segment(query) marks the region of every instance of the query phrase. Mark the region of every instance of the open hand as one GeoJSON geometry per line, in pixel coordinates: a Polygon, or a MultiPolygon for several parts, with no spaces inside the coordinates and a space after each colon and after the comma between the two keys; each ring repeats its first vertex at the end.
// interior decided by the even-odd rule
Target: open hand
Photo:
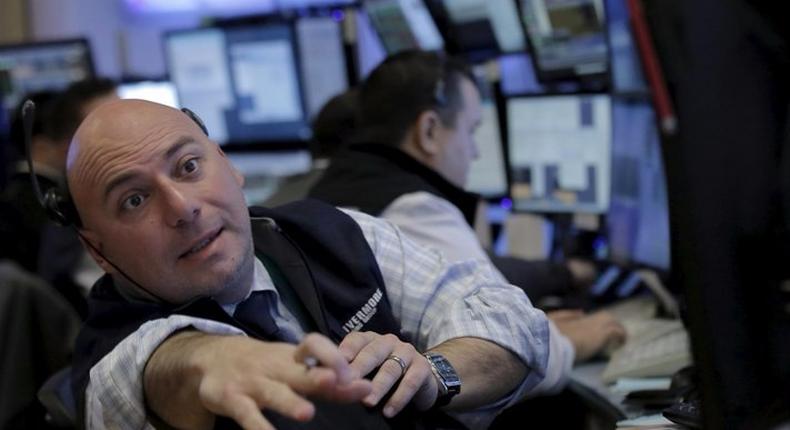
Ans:
{"type": "Polygon", "coordinates": [[[580,362],[590,359],[604,350],[623,343],[626,337],[625,329],[610,313],[602,311],[587,315],[580,311],[563,310],[548,313],[547,315],[556,325],[560,332],[569,338],[576,351],[575,361],[580,362]]]}
{"type": "Polygon", "coordinates": [[[312,395],[338,402],[355,402],[364,398],[371,392],[372,386],[370,382],[361,378],[360,373],[353,368],[330,340],[320,334],[309,334],[297,345],[256,341],[248,338],[232,336],[213,336],[208,348],[203,348],[194,363],[195,369],[199,372],[198,399],[205,409],[214,414],[232,417],[243,429],[273,429],[260,410],[270,410],[298,421],[307,421],[313,418],[315,407],[305,396],[312,395]],[[309,358],[318,362],[316,367],[306,365],[305,360],[309,358]]]}

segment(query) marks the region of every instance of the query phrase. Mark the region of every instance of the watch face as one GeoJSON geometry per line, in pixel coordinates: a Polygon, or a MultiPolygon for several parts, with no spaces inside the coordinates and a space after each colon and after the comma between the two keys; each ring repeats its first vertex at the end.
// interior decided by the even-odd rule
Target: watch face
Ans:
{"type": "Polygon", "coordinates": [[[455,370],[446,358],[440,355],[431,355],[431,359],[438,373],[448,388],[460,385],[460,379],[455,370]]]}

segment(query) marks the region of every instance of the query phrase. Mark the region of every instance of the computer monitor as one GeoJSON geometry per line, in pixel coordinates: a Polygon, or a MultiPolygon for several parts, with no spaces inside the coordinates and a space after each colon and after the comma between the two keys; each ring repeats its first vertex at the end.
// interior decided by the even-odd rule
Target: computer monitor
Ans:
{"type": "Polygon", "coordinates": [[[611,91],[618,94],[649,94],[649,89],[645,79],[631,27],[628,10],[625,3],[628,0],[606,0],[607,31],[611,70],[611,91]]]}
{"type": "Polygon", "coordinates": [[[604,79],[608,72],[608,60],[603,0],[520,0],[521,16],[526,29],[528,44],[534,57],[536,70],[539,79],[544,82],[563,80],[587,80],[604,79]]]}
{"type": "Polygon", "coordinates": [[[117,90],[119,97],[123,99],[138,99],[150,101],[176,108],[180,108],[176,89],[172,82],[165,80],[144,80],[142,81],[126,81],[119,84],[117,90]]]}
{"type": "Polygon", "coordinates": [[[500,198],[507,195],[507,166],[505,161],[504,148],[500,126],[499,116],[495,100],[487,98],[482,101],[482,119],[480,125],[477,129],[474,136],[479,155],[471,165],[466,188],[487,198],[500,198]]]}
{"type": "Polygon", "coordinates": [[[629,266],[643,266],[666,271],[670,269],[670,235],[667,185],[659,135],[652,106],[649,100],[621,99],[615,98],[612,103],[612,184],[611,203],[606,219],[606,228],[611,260],[619,264],[629,266]]]}
{"type": "Polygon", "coordinates": [[[521,52],[525,50],[526,42],[523,27],[518,18],[518,10],[515,2],[511,0],[427,0],[427,5],[446,41],[447,51],[453,54],[463,56],[473,62],[484,61],[497,56],[502,53],[521,52]]]}
{"type": "Polygon", "coordinates": [[[611,98],[605,94],[572,94],[574,95],[528,96],[507,99],[508,159],[511,181],[510,189],[514,210],[533,212],[570,212],[603,213],[608,209],[610,186],[611,98]]]}
{"type": "Polygon", "coordinates": [[[407,49],[441,50],[444,46],[444,41],[423,0],[365,0],[363,5],[372,25],[378,34],[388,54],[393,54],[407,49]]]}
{"type": "Polygon", "coordinates": [[[204,121],[212,138],[222,145],[246,146],[256,143],[276,143],[305,141],[311,135],[303,103],[302,81],[300,77],[294,30],[289,23],[272,23],[266,25],[220,28],[208,28],[167,33],[165,37],[166,57],[171,78],[175,85],[182,105],[195,111],[204,121]]]}
{"type": "Polygon", "coordinates": [[[75,82],[89,78],[94,77],[94,68],[89,43],[84,39],[63,40],[6,45],[0,45],[0,99],[2,103],[1,115],[7,115],[21,100],[28,93],[45,90],[60,90],[75,82]]]}
{"type": "Polygon", "coordinates": [[[295,25],[299,50],[299,56],[308,118],[313,118],[330,98],[348,89],[349,85],[347,65],[344,47],[342,29],[340,24],[334,17],[305,17],[297,20],[295,25]]]}

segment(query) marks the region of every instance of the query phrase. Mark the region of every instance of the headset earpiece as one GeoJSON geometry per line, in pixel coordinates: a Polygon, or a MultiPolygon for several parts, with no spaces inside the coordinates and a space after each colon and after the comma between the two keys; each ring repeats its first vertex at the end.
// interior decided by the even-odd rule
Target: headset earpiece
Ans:
{"type": "Polygon", "coordinates": [[[69,195],[61,193],[56,187],[47,189],[43,196],[43,206],[50,219],[62,226],[73,226],[80,227],[81,224],[78,213],[69,195]]]}
{"type": "Polygon", "coordinates": [[[191,110],[187,108],[181,108],[181,111],[185,113],[191,119],[197,124],[206,136],[209,136],[209,134],[206,126],[200,117],[191,110]]]}

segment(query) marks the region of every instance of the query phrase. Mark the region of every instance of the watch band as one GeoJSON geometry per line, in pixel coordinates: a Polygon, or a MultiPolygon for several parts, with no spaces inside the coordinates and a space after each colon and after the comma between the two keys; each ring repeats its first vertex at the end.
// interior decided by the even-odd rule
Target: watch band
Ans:
{"type": "Polygon", "coordinates": [[[428,360],[431,366],[432,372],[437,381],[438,391],[437,398],[433,407],[439,407],[447,405],[455,395],[459,394],[461,389],[461,381],[452,365],[443,355],[436,353],[429,352],[423,354],[428,360]]]}

